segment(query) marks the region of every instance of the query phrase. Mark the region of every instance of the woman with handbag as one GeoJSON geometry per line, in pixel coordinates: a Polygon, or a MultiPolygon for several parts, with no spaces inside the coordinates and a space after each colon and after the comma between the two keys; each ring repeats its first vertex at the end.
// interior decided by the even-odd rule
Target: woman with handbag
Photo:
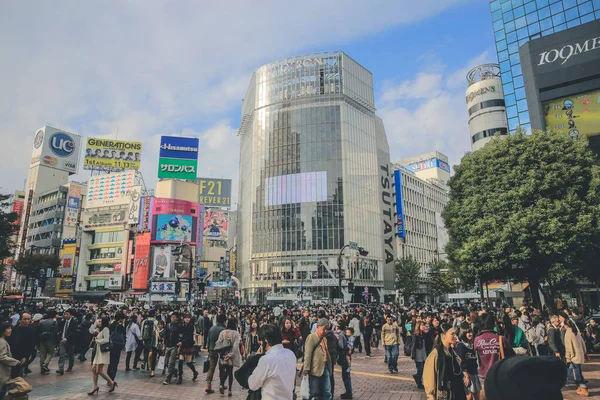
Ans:
{"type": "Polygon", "coordinates": [[[6,340],[6,338],[11,336],[12,332],[12,326],[10,322],[4,322],[0,324],[0,400],[5,398],[6,392],[6,383],[10,380],[12,367],[23,364],[22,362],[13,358],[12,357],[10,346],[6,340]]]}
{"type": "Polygon", "coordinates": [[[219,365],[220,371],[220,393],[224,395],[225,387],[225,382],[228,378],[229,383],[228,390],[229,388],[228,396],[231,397],[232,395],[231,387],[233,382],[233,367],[241,367],[241,358],[240,347],[241,337],[237,329],[237,323],[236,319],[232,318],[227,321],[226,329],[221,332],[215,345],[215,349],[220,355],[219,365]]]}
{"type": "Polygon", "coordinates": [[[104,365],[110,363],[110,329],[109,331],[110,320],[107,316],[98,320],[97,325],[99,329],[99,333],[93,340],[95,343],[96,350],[93,362],[92,372],[93,372],[93,390],[87,394],[91,396],[98,393],[99,389],[98,384],[98,376],[101,376],[110,384],[111,388],[108,392],[114,392],[115,388],[118,386],[116,382],[112,380],[104,370],[104,365]]]}
{"type": "MultiPolygon", "coordinates": [[[[137,351],[136,351],[139,346],[141,346],[141,332],[138,324],[137,323],[137,315],[133,314],[129,320],[127,324],[126,331],[126,339],[125,350],[127,354],[126,359],[126,372],[131,371],[130,365],[131,357],[134,352],[136,353],[136,359],[140,358],[137,351]]],[[[134,367],[138,366],[134,359],[134,367]]]]}
{"type": "Polygon", "coordinates": [[[466,400],[465,386],[470,386],[470,382],[463,380],[464,376],[461,366],[460,360],[456,355],[453,348],[457,343],[457,337],[455,332],[451,325],[443,322],[440,326],[440,339],[426,359],[423,374],[423,383],[427,400],[466,400]]]}

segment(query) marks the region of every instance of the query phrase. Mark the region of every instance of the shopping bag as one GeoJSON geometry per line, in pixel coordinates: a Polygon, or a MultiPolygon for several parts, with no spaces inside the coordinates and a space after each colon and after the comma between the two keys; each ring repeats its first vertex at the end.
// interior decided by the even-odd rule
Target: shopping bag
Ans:
{"type": "Polygon", "coordinates": [[[301,385],[301,389],[300,393],[303,400],[309,400],[310,398],[310,394],[309,379],[308,375],[305,375],[302,379],[301,385]]]}
{"type": "Polygon", "coordinates": [[[20,395],[26,394],[32,391],[32,386],[26,381],[22,377],[18,377],[7,381],[5,389],[8,394],[13,395],[22,394],[20,395]]]}
{"type": "Polygon", "coordinates": [[[160,357],[157,363],[157,370],[164,370],[165,366],[165,357],[163,356],[164,357],[160,357]]]}

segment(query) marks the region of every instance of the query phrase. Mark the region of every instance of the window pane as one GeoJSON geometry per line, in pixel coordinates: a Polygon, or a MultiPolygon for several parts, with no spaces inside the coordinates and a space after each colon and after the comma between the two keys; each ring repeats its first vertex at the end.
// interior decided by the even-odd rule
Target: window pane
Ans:
{"type": "Polygon", "coordinates": [[[540,24],[536,22],[536,23],[530,25],[529,28],[529,32],[530,36],[532,35],[539,34],[541,31],[540,24]]]}
{"type": "Polygon", "coordinates": [[[572,8],[566,11],[565,12],[565,16],[567,21],[570,21],[574,19],[579,17],[579,12],[577,8],[572,8]]]}
{"type": "Polygon", "coordinates": [[[516,30],[515,26],[515,22],[514,21],[510,21],[505,24],[505,31],[508,32],[512,32],[516,30]]]}
{"type": "Polygon", "coordinates": [[[494,11],[492,14],[492,20],[494,21],[501,20],[502,18],[502,12],[500,11],[494,11]]]}
{"type": "Polygon", "coordinates": [[[536,12],[534,11],[538,8],[537,7],[534,1],[531,2],[525,5],[525,12],[527,13],[536,12]]]}
{"type": "Polygon", "coordinates": [[[553,15],[559,13],[563,11],[563,7],[562,2],[558,2],[551,5],[550,8],[553,15]]]}
{"type": "Polygon", "coordinates": [[[579,9],[580,15],[585,15],[589,13],[593,12],[592,4],[591,1],[587,1],[589,2],[582,4],[578,7],[579,9]]]}
{"type": "Polygon", "coordinates": [[[563,5],[565,10],[576,6],[577,5],[577,1],[575,0],[563,0],[563,5]]]}
{"type": "Polygon", "coordinates": [[[500,5],[499,0],[496,0],[490,3],[491,12],[492,11],[496,11],[500,9],[500,5]]]}
{"type": "Polygon", "coordinates": [[[516,117],[517,115],[517,110],[516,106],[511,106],[506,108],[507,117],[510,118],[516,117]]]}
{"type": "Polygon", "coordinates": [[[514,106],[516,103],[515,96],[516,95],[513,94],[505,96],[505,105],[508,106],[514,106]]]}
{"type": "Polygon", "coordinates": [[[523,112],[519,114],[520,125],[521,124],[526,124],[530,122],[530,120],[528,112],[523,112]]]}
{"type": "MultiPolygon", "coordinates": [[[[520,29],[517,31],[517,35],[519,40],[524,39],[528,39],[528,31],[527,27],[520,29]]],[[[522,45],[521,43],[520,45],[522,45]]]]}
{"type": "Polygon", "coordinates": [[[523,77],[521,76],[516,76],[518,77],[514,77],[513,82],[515,88],[523,87],[524,85],[523,77]]]}
{"type": "Polygon", "coordinates": [[[508,52],[506,51],[500,51],[498,54],[498,58],[499,62],[502,62],[508,60],[508,52]]]}
{"type": "Polygon", "coordinates": [[[550,17],[551,15],[549,7],[545,7],[539,10],[538,9],[538,13],[539,19],[542,19],[550,17]]]}
{"type": "Polygon", "coordinates": [[[517,100],[525,99],[526,97],[525,89],[524,88],[520,88],[515,90],[515,96],[517,100]]]}
{"type": "Polygon", "coordinates": [[[514,8],[513,12],[514,16],[514,18],[518,18],[523,16],[525,15],[525,11],[524,7],[516,7],[518,8],[514,8]]]}
{"type": "Polygon", "coordinates": [[[515,25],[517,29],[519,29],[527,26],[527,22],[525,17],[522,17],[515,20],[515,25]]]}
{"type": "Polygon", "coordinates": [[[577,26],[579,26],[581,23],[580,17],[576,19],[571,21],[567,23],[567,27],[570,28],[577,26]]]}
{"type": "Polygon", "coordinates": [[[496,43],[497,49],[498,51],[505,50],[507,49],[507,45],[506,40],[501,40],[496,43]]]}
{"type": "Polygon", "coordinates": [[[589,13],[591,14],[587,14],[587,15],[580,18],[582,24],[585,23],[592,21],[595,19],[593,13],[589,13]]]}
{"type": "Polygon", "coordinates": [[[519,112],[527,111],[528,109],[528,107],[526,99],[522,99],[524,100],[519,100],[517,103],[517,108],[519,112]]]}

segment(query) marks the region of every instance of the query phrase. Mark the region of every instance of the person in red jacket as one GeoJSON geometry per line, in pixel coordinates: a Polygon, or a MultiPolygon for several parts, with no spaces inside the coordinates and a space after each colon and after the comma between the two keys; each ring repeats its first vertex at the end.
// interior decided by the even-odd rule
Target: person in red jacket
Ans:
{"type": "Polygon", "coordinates": [[[289,316],[286,316],[280,320],[280,328],[282,335],[282,344],[284,348],[291,350],[296,354],[295,344],[295,340],[301,337],[301,334],[299,329],[291,319],[289,316]]]}

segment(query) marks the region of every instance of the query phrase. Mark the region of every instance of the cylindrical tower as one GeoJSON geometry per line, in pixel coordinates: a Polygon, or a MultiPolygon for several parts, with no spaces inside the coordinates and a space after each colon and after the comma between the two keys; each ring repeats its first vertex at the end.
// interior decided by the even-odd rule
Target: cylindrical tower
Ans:
{"type": "Polygon", "coordinates": [[[467,80],[469,85],[466,91],[466,100],[469,116],[469,124],[472,152],[481,148],[491,140],[494,135],[508,135],[508,127],[503,89],[500,74],[500,68],[498,64],[485,64],[474,68],[467,75],[467,80]]]}
{"type": "MultiPolygon", "coordinates": [[[[327,300],[338,297],[338,257],[341,248],[353,241],[370,252],[367,256],[356,256],[356,250],[344,249],[344,255],[355,254],[343,262],[342,277],[351,280],[357,288],[371,287],[370,293],[382,293],[384,275],[383,270],[387,265],[384,249],[379,169],[379,161],[390,155],[381,121],[375,114],[372,74],[341,51],[308,54],[284,59],[260,67],[254,73],[243,104],[240,132],[240,176],[238,210],[238,258],[245,301],[262,304],[270,300],[281,303],[298,300],[327,300]]],[[[351,299],[345,279],[344,299],[351,299]]]]}

